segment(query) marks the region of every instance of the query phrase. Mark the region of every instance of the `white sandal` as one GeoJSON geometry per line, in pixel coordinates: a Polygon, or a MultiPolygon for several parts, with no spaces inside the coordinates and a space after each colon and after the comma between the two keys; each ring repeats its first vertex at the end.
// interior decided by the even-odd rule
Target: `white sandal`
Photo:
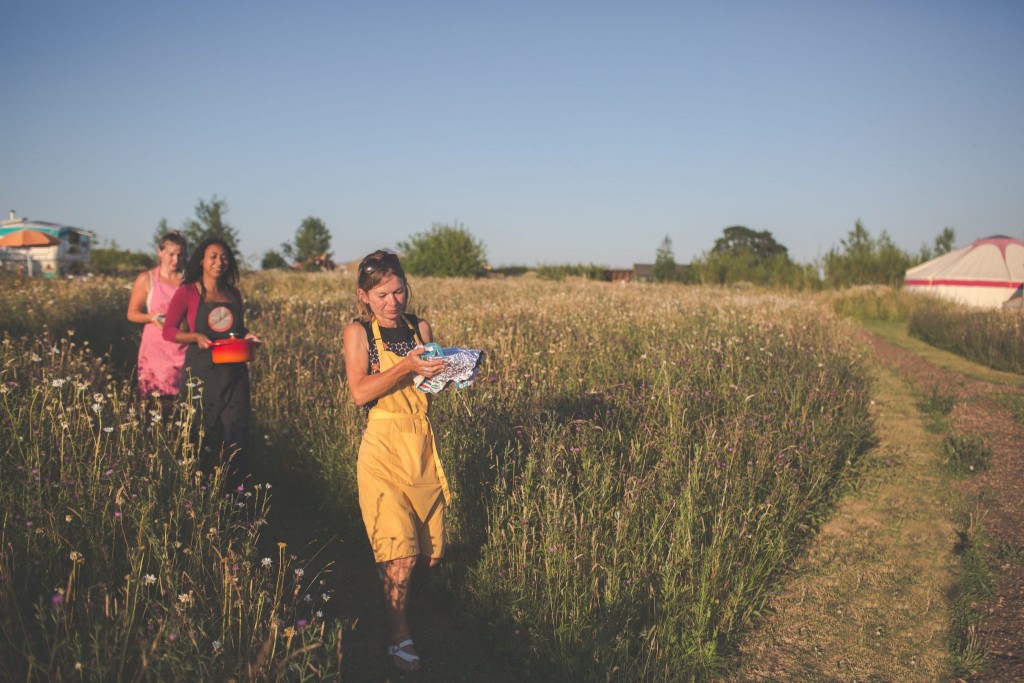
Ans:
{"type": "Polygon", "coordinates": [[[396,645],[389,645],[387,648],[387,653],[389,656],[396,657],[410,664],[415,664],[420,662],[420,658],[418,655],[409,653],[404,651],[403,648],[414,644],[412,639],[407,639],[396,645]]]}

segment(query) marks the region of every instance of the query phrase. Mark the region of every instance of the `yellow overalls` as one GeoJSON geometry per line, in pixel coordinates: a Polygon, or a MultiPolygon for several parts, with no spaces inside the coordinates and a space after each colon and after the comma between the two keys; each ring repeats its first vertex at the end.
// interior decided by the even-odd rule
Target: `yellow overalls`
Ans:
{"type": "MultiPolygon", "coordinates": [[[[444,508],[450,501],[450,494],[428,417],[428,396],[418,390],[409,377],[379,399],[368,415],[368,423],[358,452],[357,475],[360,508],[376,561],[383,562],[419,554],[437,558],[442,557],[445,549],[444,508]]],[[[378,322],[372,321],[373,340],[378,354],[380,372],[385,371],[401,361],[402,357],[388,351],[382,340],[378,322]]],[[[415,337],[419,338],[418,330],[413,329],[415,337]]],[[[405,324],[412,327],[403,316],[405,324]]]]}

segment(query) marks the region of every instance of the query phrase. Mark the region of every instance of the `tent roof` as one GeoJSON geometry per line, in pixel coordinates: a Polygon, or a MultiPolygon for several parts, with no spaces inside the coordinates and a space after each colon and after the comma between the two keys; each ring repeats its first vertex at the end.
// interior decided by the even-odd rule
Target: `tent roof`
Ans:
{"type": "Polygon", "coordinates": [[[905,271],[905,283],[909,285],[982,284],[1019,285],[1024,279],[1024,240],[998,235],[977,240],[970,245],[950,252],[905,271]]]}

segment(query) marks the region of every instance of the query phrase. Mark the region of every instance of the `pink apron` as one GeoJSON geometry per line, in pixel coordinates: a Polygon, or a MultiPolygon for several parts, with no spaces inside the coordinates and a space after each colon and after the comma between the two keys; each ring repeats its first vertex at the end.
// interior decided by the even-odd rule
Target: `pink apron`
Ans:
{"type": "MultiPolygon", "coordinates": [[[[162,395],[177,395],[187,345],[168,342],[163,339],[161,329],[151,322],[144,325],[138,356],[138,385],[141,396],[150,396],[154,391],[162,395]]],[[[149,272],[151,286],[146,302],[146,311],[151,314],[165,314],[177,286],[161,282],[158,267],[149,272]]]]}

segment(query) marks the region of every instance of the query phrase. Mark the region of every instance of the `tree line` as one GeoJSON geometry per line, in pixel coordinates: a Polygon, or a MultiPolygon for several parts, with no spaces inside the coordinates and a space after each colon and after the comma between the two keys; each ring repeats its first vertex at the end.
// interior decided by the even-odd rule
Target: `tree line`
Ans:
{"type": "Polygon", "coordinates": [[[923,245],[916,254],[907,252],[898,247],[885,231],[874,238],[858,219],[854,227],[838,245],[831,248],[818,263],[802,264],[791,259],[785,246],[777,242],[769,231],[756,231],[744,226],[732,226],[725,229],[712,248],[687,265],[677,264],[673,256],[671,240],[667,235],[656,252],[653,276],[654,281],[726,285],[744,282],[756,285],[802,289],[826,287],[834,288],[858,285],[879,284],[897,287],[902,284],[905,272],[910,267],[951,251],[955,242],[955,230],[946,226],[930,245],[923,245]]]}
{"type": "MultiPolygon", "coordinates": [[[[667,235],[654,254],[653,281],[727,285],[743,282],[763,286],[805,289],[871,284],[900,285],[907,268],[950,251],[955,243],[955,230],[946,226],[930,245],[923,245],[916,254],[900,249],[885,231],[874,238],[859,219],[851,231],[814,264],[793,262],[786,247],[777,241],[769,230],[758,231],[739,225],[725,228],[710,250],[686,265],[675,262],[671,238],[667,235]]],[[[488,271],[485,245],[457,220],[452,224],[434,223],[429,230],[413,234],[395,245],[409,274],[454,277],[476,277],[488,271]]],[[[292,240],[262,254],[260,268],[314,271],[332,268],[331,234],[324,220],[311,215],[301,221],[292,240]]],[[[224,218],[228,211],[227,201],[215,195],[209,200],[199,199],[193,215],[183,220],[179,229],[191,246],[209,237],[220,237],[239,254],[239,232],[224,218]]],[[[113,245],[92,250],[92,268],[99,272],[136,270],[156,264],[152,254],[122,250],[113,245]]],[[[533,269],[542,278],[557,279],[576,275],[600,280],[608,270],[605,266],[560,264],[499,269],[506,275],[518,275],[533,269]]],[[[160,219],[152,240],[156,247],[161,237],[172,229],[166,219],[160,219]]]]}

